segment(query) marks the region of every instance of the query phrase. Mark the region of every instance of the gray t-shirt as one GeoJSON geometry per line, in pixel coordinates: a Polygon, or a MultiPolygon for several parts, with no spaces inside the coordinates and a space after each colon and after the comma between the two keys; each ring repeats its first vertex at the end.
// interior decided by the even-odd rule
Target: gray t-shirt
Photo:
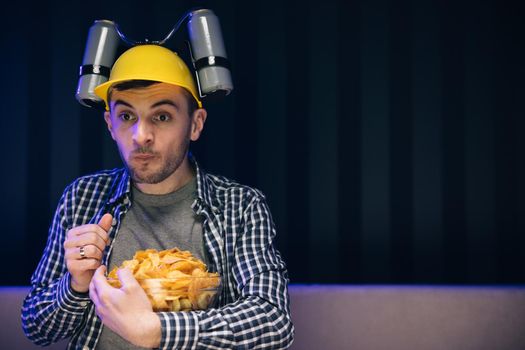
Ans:
{"type": "MultiPolygon", "coordinates": [[[[189,183],[176,191],[165,195],[151,195],[140,192],[137,188],[132,187],[132,204],[130,209],[122,220],[120,228],[113,244],[112,253],[109,263],[108,272],[126,260],[132,259],[137,250],[153,249],[162,250],[177,247],[183,250],[189,250],[196,257],[208,263],[203,243],[202,218],[196,215],[191,208],[193,202],[196,196],[196,178],[194,177],[189,183]]],[[[97,345],[97,349],[143,349],[132,345],[106,327],[103,327],[102,333],[97,345]]]]}

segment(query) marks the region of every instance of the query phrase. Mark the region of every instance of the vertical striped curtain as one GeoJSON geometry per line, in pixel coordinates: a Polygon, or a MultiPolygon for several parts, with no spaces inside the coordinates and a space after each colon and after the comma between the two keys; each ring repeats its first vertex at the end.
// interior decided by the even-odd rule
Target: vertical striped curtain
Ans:
{"type": "MultiPolygon", "coordinates": [[[[131,38],[163,38],[187,8],[202,5],[212,8],[220,18],[236,90],[223,101],[206,104],[209,114],[203,137],[191,147],[196,158],[208,172],[225,175],[265,192],[278,232],[276,243],[288,264],[292,283],[525,283],[525,107],[525,40],[524,5],[499,1],[376,0],[366,1],[329,0],[319,1],[156,1],[146,8],[139,0],[122,3],[108,2],[101,8],[90,7],[78,8],[72,2],[35,3],[29,11],[21,6],[3,16],[2,47],[2,147],[4,154],[0,210],[3,226],[2,245],[1,284],[26,284],[43,251],[53,211],[65,186],[80,175],[121,165],[116,148],[105,128],[102,113],[79,106],[74,96],[88,28],[97,19],[114,19],[131,38]]],[[[182,31],[175,40],[184,41],[182,31]]]]}

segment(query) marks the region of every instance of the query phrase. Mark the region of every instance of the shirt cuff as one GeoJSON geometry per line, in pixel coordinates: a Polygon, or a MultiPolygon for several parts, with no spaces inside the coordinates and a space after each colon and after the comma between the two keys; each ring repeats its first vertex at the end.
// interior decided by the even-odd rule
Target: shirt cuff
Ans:
{"type": "Polygon", "coordinates": [[[71,275],[67,272],[60,281],[58,286],[57,297],[57,301],[60,308],[70,313],[77,314],[83,314],[86,308],[90,302],[89,293],[79,293],[73,290],[70,283],[71,275]]]}
{"type": "Polygon", "coordinates": [[[196,349],[199,335],[199,322],[197,313],[193,312],[160,312],[158,314],[161,324],[161,340],[159,349],[196,349]]]}

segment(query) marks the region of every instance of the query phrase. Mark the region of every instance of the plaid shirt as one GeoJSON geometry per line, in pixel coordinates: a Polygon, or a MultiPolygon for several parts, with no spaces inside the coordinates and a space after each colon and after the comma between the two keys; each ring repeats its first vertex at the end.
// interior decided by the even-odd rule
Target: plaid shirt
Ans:
{"type": "MultiPolygon", "coordinates": [[[[220,307],[206,311],[184,312],[158,312],[161,323],[161,349],[256,349],[261,348],[284,349],[292,343],[294,330],[289,313],[288,280],[286,267],[273,243],[275,228],[263,194],[255,189],[232,182],[225,178],[204,173],[193,160],[197,173],[197,197],[192,206],[195,213],[204,216],[203,231],[205,245],[211,259],[209,269],[219,272],[223,278],[223,288],[219,300],[220,307]]],[[[104,213],[112,213],[114,218],[109,234],[112,243],[119,229],[122,218],[131,205],[129,173],[124,169],[114,169],[79,178],[66,188],[59,202],[49,233],[48,241],[42,258],[31,280],[32,287],[23,304],[22,313],[23,328],[28,338],[38,345],[46,345],[71,336],[68,349],[94,349],[103,326],[88,295],[77,293],[70,288],[70,275],[65,265],[63,244],[68,230],[79,225],[98,222],[104,213]]],[[[107,265],[112,249],[112,244],[107,247],[103,263],[107,265]]]]}

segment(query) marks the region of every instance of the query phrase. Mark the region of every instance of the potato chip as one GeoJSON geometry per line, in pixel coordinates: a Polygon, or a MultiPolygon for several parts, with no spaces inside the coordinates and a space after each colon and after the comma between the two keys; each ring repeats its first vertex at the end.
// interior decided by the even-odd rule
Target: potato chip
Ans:
{"type": "Polygon", "coordinates": [[[208,309],[220,285],[220,278],[218,273],[209,273],[205,263],[195,257],[188,251],[182,251],[176,248],[159,251],[152,249],[140,250],[135,253],[133,259],[124,261],[120,267],[115,267],[108,275],[108,281],[113,287],[120,288],[121,286],[117,273],[119,268],[129,268],[146,293],[152,305],[154,311],[187,311],[208,309]]]}

